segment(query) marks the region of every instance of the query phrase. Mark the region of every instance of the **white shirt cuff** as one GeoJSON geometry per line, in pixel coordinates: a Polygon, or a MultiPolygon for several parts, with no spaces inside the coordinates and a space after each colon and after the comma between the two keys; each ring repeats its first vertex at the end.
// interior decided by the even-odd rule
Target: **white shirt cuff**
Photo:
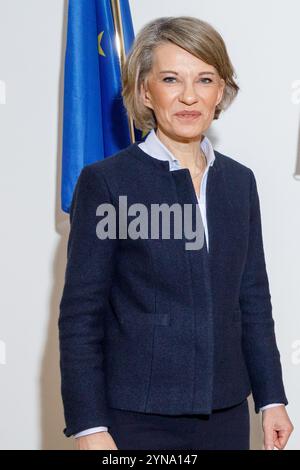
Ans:
{"type": "Polygon", "coordinates": [[[284,404],[280,403],[271,403],[273,404],[266,405],[260,408],[260,411],[264,411],[265,409],[275,407],[281,405],[285,406],[284,404]]]}
{"type": "Polygon", "coordinates": [[[101,427],[96,427],[87,429],[75,434],[74,437],[76,438],[84,436],[95,433],[100,432],[108,431],[108,428],[104,426],[99,426],[101,427]]]}

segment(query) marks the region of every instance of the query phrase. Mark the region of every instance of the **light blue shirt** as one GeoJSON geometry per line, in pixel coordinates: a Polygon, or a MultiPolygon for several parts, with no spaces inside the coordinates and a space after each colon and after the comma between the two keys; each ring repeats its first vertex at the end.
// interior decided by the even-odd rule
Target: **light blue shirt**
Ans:
{"type": "MultiPolygon", "coordinates": [[[[162,142],[157,136],[154,129],[152,129],[144,141],[139,144],[139,146],[144,152],[153,157],[162,160],[169,161],[170,172],[181,169],[180,163],[166,146],[162,142]]],[[[205,155],[207,163],[202,179],[200,189],[200,194],[197,194],[197,197],[204,227],[207,244],[207,248],[209,251],[209,238],[206,214],[206,192],[207,178],[209,167],[213,165],[216,158],[212,144],[208,138],[204,136],[200,144],[201,148],[205,155]]],[[[107,426],[100,426],[98,427],[88,429],[76,434],[75,438],[90,434],[103,431],[108,431],[107,426]]],[[[273,403],[260,408],[261,411],[267,408],[280,405],[284,405],[279,403],[273,403]]]]}

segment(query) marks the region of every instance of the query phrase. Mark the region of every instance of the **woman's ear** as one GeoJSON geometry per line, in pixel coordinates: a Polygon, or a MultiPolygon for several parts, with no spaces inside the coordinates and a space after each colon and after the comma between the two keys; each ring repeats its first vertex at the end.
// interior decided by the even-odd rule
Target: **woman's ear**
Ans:
{"type": "Polygon", "coordinates": [[[226,84],[224,79],[220,79],[220,84],[218,96],[216,104],[216,106],[222,101],[223,97],[226,84]]]}
{"type": "Polygon", "coordinates": [[[147,85],[144,80],[143,80],[141,84],[140,91],[143,104],[147,107],[151,109],[153,109],[153,107],[151,101],[150,93],[148,89],[147,85]]]}

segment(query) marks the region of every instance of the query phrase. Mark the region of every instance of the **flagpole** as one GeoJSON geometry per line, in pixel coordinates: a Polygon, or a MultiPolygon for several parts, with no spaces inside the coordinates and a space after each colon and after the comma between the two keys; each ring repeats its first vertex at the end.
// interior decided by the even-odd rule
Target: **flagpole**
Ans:
{"type": "MultiPolygon", "coordinates": [[[[117,49],[118,54],[121,67],[121,75],[122,73],[122,69],[126,59],[125,45],[124,40],[123,28],[121,11],[120,4],[120,0],[111,0],[111,4],[115,29],[116,37],[117,49]]],[[[128,121],[131,143],[135,143],[135,137],[133,119],[128,116],[128,121]]]]}

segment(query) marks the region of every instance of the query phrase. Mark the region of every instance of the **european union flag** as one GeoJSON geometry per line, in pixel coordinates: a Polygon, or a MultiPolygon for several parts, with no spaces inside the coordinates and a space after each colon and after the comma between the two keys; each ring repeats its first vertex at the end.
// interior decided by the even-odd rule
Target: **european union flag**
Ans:
{"type": "MultiPolygon", "coordinates": [[[[69,0],[67,40],[65,58],[63,131],[62,178],[61,195],[62,211],[69,212],[75,186],[82,168],[86,165],[102,159],[122,149],[131,143],[126,109],[124,108],[121,93],[121,70],[117,47],[112,9],[110,0],[69,0]]],[[[129,4],[128,0],[121,0],[120,4],[125,48],[125,54],[127,54],[134,40],[134,34],[129,4]]]]}

